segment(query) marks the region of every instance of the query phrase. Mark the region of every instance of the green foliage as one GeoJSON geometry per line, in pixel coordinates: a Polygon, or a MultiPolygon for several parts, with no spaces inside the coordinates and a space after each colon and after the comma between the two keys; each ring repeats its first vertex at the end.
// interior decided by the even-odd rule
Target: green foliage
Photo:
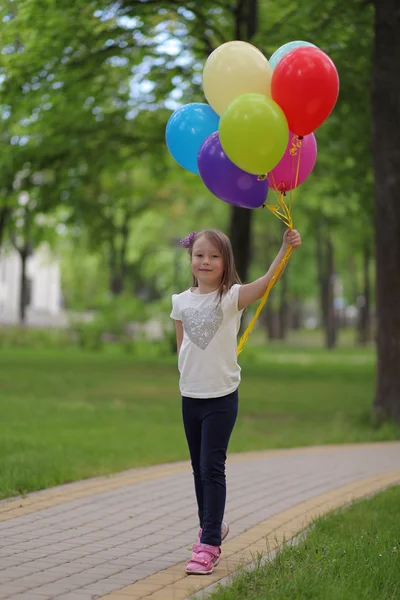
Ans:
{"type": "Polygon", "coordinates": [[[398,530],[400,523],[398,507],[400,499],[400,486],[382,492],[375,497],[355,503],[349,508],[317,519],[305,537],[293,546],[287,542],[274,558],[263,564],[259,561],[254,571],[239,573],[231,586],[222,588],[211,595],[210,600],[287,600],[303,600],[307,598],[315,600],[368,600],[372,599],[397,600],[400,594],[400,583],[398,571],[398,563],[400,548],[398,530]]]}
{"type": "MultiPolygon", "coordinates": [[[[47,0],[23,0],[17,2],[0,2],[0,14],[3,18],[3,50],[0,66],[1,111],[0,133],[7,150],[0,157],[1,194],[0,207],[12,207],[8,231],[16,227],[19,192],[28,193],[34,202],[33,221],[38,213],[53,216],[69,228],[70,244],[63,254],[62,273],[67,307],[75,309],[96,308],[109,290],[142,293],[152,299],[183,288],[191,281],[184,255],[177,250],[176,241],[194,228],[217,227],[227,231],[230,207],[208,193],[200,179],[175,164],[165,148],[164,131],[170,111],[181,103],[204,99],[201,89],[201,73],[205,58],[217,45],[246,33],[248,2],[141,1],[123,0],[117,4],[104,0],[53,3],[47,0]]],[[[348,255],[354,255],[354,265],[361,265],[362,247],[372,244],[372,180],[370,154],[370,118],[369,99],[373,6],[362,1],[327,0],[323,6],[315,0],[302,7],[292,0],[275,3],[269,0],[258,0],[258,28],[252,40],[268,57],[281,44],[300,37],[318,45],[332,57],[339,71],[341,86],[338,104],[328,121],[317,132],[319,154],[316,169],[308,181],[295,194],[295,225],[303,233],[304,245],[287,270],[288,294],[306,300],[317,294],[314,241],[317,226],[334,239],[337,269],[345,285],[348,300],[354,302],[354,275],[348,267],[348,255]]],[[[254,211],[254,223],[252,277],[264,273],[279,246],[281,231],[278,222],[266,211],[254,211]]],[[[50,227],[39,233],[44,240],[53,235],[50,227]]]]}
{"type": "MultiPolygon", "coordinates": [[[[0,496],[6,496],[133,467],[187,459],[187,451],[179,407],[178,375],[175,357],[170,356],[162,345],[138,342],[133,355],[124,355],[117,346],[107,344],[102,352],[81,351],[76,349],[49,350],[3,349],[0,365],[0,403],[2,418],[0,422],[0,496]]],[[[243,353],[241,394],[245,400],[231,440],[230,450],[234,452],[306,445],[396,439],[400,430],[390,423],[374,426],[369,418],[371,391],[374,385],[374,353],[368,350],[343,349],[330,353],[320,348],[286,348],[274,345],[267,350],[257,348],[243,353]]]]}
{"type": "Polygon", "coordinates": [[[74,244],[71,239],[68,243],[60,243],[58,249],[60,256],[61,284],[65,302],[66,309],[73,311],[93,310],[102,302],[108,291],[108,275],[106,267],[103,257],[97,252],[91,252],[84,240],[74,244]]]}
{"type": "Polygon", "coordinates": [[[104,345],[103,334],[104,336],[104,328],[103,323],[99,320],[95,320],[92,322],[85,322],[79,321],[72,326],[71,330],[75,335],[78,343],[81,348],[91,351],[99,351],[103,349],[104,345]]]}
{"type": "Polygon", "coordinates": [[[27,348],[32,350],[49,349],[60,349],[73,347],[76,343],[70,331],[61,329],[48,329],[17,327],[2,327],[0,330],[0,348],[4,350],[10,348],[27,348]]]}
{"type": "Polygon", "coordinates": [[[122,335],[126,333],[127,327],[130,323],[143,323],[147,320],[148,311],[145,303],[139,298],[127,295],[123,295],[115,298],[111,298],[103,303],[100,307],[95,319],[103,325],[104,331],[110,334],[118,336],[122,335]]]}
{"type": "Polygon", "coordinates": [[[134,340],[139,336],[138,332],[130,331],[131,328],[145,322],[147,318],[147,312],[145,303],[138,298],[126,295],[127,296],[120,296],[103,301],[89,321],[84,321],[80,318],[73,323],[72,330],[76,335],[80,346],[88,350],[102,350],[106,339],[115,342],[121,343],[126,352],[132,352],[134,347],[134,340]]]}

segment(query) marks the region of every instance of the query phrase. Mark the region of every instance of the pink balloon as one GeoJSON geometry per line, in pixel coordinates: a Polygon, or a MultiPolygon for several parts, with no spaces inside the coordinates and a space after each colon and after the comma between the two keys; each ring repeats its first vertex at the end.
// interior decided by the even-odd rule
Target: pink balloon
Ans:
{"type": "Polygon", "coordinates": [[[269,186],[278,191],[288,191],[293,189],[303,183],[313,170],[316,161],[317,153],[317,145],[315,137],[313,133],[307,135],[300,139],[291,132],[289,132],[289,139],[287,147],[283,156],[279,163],[272,169],[268,175],[269,186]],[[295,179],[299,162],[299,169],[297,183],[295,179]]]}

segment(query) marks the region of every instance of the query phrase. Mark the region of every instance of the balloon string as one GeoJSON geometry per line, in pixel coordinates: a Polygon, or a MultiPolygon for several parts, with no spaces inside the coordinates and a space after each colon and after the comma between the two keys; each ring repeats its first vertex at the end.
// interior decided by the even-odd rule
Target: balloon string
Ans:
{"type": "Polygon", "coordinates": [[[278,218],[290,229],[292,229],[293,225],[290,206],[287,206],[285,198],[286,198],[285,192],[281,192],[279,196],[278,200],[276,204],[270,205],[266,204],[265,207],[267,208],[278,218]]]}
{"type": "Polygon", "coordinates": [[[277,198],[279,202],[282,192],[285,192],[284,185],[280,183],[281,184],[277,184],[273,174],[272,172],[267,175],[267,176],[269,187],[272,187],[277,197],[277,198]]]}
{"type": "Polygon", "coordinates": [[[295,171],[295,180],[293,186],[293,178],[291,182],[292,183],[291,187],[289,201],[290,211],[292,214],[292,209],[295,192],[297,188],[298,184],[300,167],[301,153],[303,145],[303,136],[293,136],[292,141],[292,146],[290,152],[292,159],[292,175],[295,171]],[[294,167],[295,157],[297,157],[297,161],[296,170],[294,167]]]}
{"type": "Polygon", "coordinates": [[[267,288],[254,316],[248,326],[246,330],[241,338],[237,349],[238,355],[242,352],[250,334],[252,331],[261,311],[263,308],[268,298],[270,292],[272,288],[283,271],[292,253],[293,249],[291,246],[289,246],[282,260],[278,266],[276,270],[267,287],[267,288]]]}
{"type": "MultiPolygon", "coordinates": [[[[302,145],[303,147],[302,137],[298,136],[294,136],[292,140],[292,147],[290,151],[292,158],[292,172],[293,174],[295,157],[297,156],[297,161],[294,186],[292,184],[289,196],[289,206],[285,202],[286,193],[284,190],[280,192],[272,173],[268,174],[269,185],[273,188],[277,195],[277,203],[273,205],[264,205],[290,229],[293,229],[292,207],[293,197],[292,191],[297,188],[299,176],[301,153],[302,145]]],[[[288,262],[292,253],[293,247],[289,246],[282,260],[276,269],[258,306],[256,312],[241,338],[237,349],[238,355],[242,352],[250,334],[253,329],[273,287],[276,283],[282,273],[288,262]]]]}

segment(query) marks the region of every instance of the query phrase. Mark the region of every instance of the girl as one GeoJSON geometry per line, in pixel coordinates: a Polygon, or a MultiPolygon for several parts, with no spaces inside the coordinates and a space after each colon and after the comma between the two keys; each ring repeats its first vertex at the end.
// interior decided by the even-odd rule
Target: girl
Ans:
{"type": "Polygon", "coordinates": [[[226,235],[217,230],[204,230],[197,233],[193,232],[180,243],[189,251],[194,286],[180,294],[172,296],[172,310],[171,317],[175,320],[182,401],[183,422],[192,464],[200,525],[199,535],[186,568],[188,574],[210,574],[219,561],[221,553],[220,545],[230,529],[223,521],[226,497],[225,466],[227,449],[238,411],[238,388],[240,381],[240,368],[237,361],[237,339],[242,313],[246,306],[262,297],[277,267],[283,258],[289,245],[296,249],[302,244],[298,231],[290,230],[285,232],[281,249],[266,274],[252,283],[242,285],[236,271],[231,244],[226,235]]]}

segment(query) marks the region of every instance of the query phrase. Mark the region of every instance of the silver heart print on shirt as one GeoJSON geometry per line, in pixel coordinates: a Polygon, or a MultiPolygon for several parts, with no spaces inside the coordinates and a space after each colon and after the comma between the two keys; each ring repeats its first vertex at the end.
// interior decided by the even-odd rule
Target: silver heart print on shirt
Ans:
{"type": "Polygon", "coordinates": [[[223,313],[222,309],[219,305],[218,307],[207,307],[198,310],[194,308],[187,308],[182,311],[182,319],[184,328],[190,340],[198,347],[203,350],[205,350],[216,334],[222,323],[223,319],[223,313]]]}

